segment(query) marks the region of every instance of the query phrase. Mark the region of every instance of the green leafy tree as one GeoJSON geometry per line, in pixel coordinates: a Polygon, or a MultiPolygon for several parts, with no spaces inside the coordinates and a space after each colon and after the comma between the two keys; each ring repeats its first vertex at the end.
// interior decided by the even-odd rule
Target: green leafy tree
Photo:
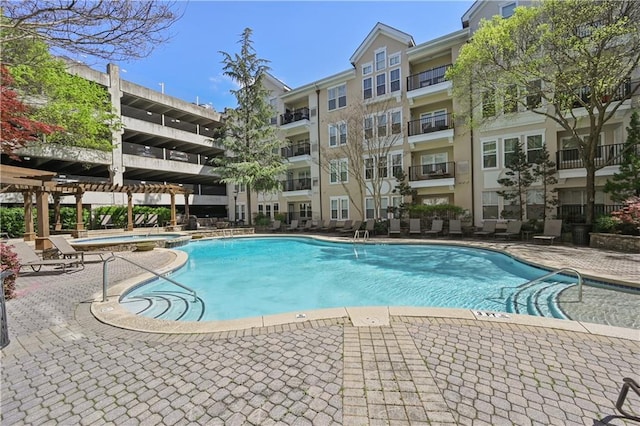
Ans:
{"type": "Polygon", "coordinates": [[[527,201],[527,190],[535,180],[531,170],[531,165],[527,159],[527,155],[522,148],[522,142],[517,142],[514,148],[514,151],[507,165],[506,177],[498,179],[497,182],[506,189],[496,192],[507,201],[511,201],[511,205],[515,207],[515,211],[503,210],[502,216],[506,218],[517,218],[522,221],[523,219],[527,201]]]}
{"type": "Polygon", "coordinates": [[[287,169],[280,152],[282,142],[277,137],[275,130],[270,124],[270,118],[276,113],[268,102],[269,91],[263,86],[263,78],[268,70],[267,61],[258,57],[251,41],[252,29],[246,28],[242,34],[240,53],[234,55],[224,52],[220,52],[223,56],[224,74],[229,77],[238,85],[238,89],[231,90],[237,101],[237,108],[227,110],[225,126],[225,135],[221,142],[229,155],[215,159],[215,171],[220,174],[222,182],[246,185],[248,217],[248,224],[251,225],[251,191],[262,192],[274,191],[280,188],[280,178],[287,169]]]}
{"type": "Polygon", "coordinates": [[[558,202],[554,187],[558,181],[556,176],[557,174],[556,163],[550,159],[550,155],[545,145],[543,145],[542,149],[532,167],[532,174],[535,181],[540,183],[542,187],[543,201],[544,210],[543,211],[543,220],[547,219],[547,212],[552,208],[556,206],[558,202]]]}
{"type": "Polygon", "coordinates": [[[392,192],[401,196],[402,196],[402,200],[398,208],[398,214],[400,218],[404,218],[409,211],[411,207],[417,204],[417,190],[412,188],[409,183],[407,174],[402,170],[397,174],[395,176],[396,180],[396,184],[392,192]],[[407,197],[411,197],[411,201],[407,202],[407,197]]]}
{"type": "Polygon", "coordinates": [[[471,125],[476,126],[489,119],[495,119],[511,112],[527,110],[552,120],[571,135],[576,144],[583,166],[587,171],[586,185],[587,205],[586,222],[590,224],[594,218],[595,192],[595,172],[600,168],[614,163],[615,157],[603,164],[596,164],[599,136],[606,124],[615,117],[621,105],[639,91],[639,85],[629,83],[640,62],[640,2],[633,0],[544,0],[532,7],[518,7],[508,20],[497,16],[483,23],[470,40],[461,50],[459,57],[447,76],[453,80],[454,96],[468,106],[466,114],[471,125]],[[482,117],[483,105],[498,99],[494,106],[497,113],[491,117],[482,117]]]}
{"type": "Polygon", "coordinates": [[[627,128],[627,137],[623,150],[624,154],[620,166],[619,172],[614,174],[605,184],[604,191],[611,194],[611,198],[617,202],[623,202],[633,196],[640,197],[640,123],[638,111],[634,111],[631,117],[630,124],[627,128]]]}

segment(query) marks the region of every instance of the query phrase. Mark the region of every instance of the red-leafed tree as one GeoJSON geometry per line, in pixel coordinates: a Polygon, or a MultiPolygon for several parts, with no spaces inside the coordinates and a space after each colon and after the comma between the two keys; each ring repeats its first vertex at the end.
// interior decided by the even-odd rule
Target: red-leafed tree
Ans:
{"type": "Polygon", "coordinates": [[[29,142],[38,140],[39,136],[61,130],[61,127],[34,120],[29,117],[30,107],[26,105],[19,99],[18,95],[11,87],[13,80],[7,68],[4,65],[0,67],[0,98],[2,105],[0,109],[0,132],[1,152],[9,156],[14,159],[18,158],[14,152],[29,142]]]}

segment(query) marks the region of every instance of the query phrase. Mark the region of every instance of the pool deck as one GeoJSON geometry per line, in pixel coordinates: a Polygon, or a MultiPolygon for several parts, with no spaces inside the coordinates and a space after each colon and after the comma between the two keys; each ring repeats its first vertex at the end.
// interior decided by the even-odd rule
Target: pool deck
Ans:
{"type": "MultiPolygon", "coordinates": [[[[486,315],[458,309],[345,308],[347,316],[309,312],[304,320],[274,320],[256,327],[192,334],[142,332],[113,327],[97,320],[91,313],[91,302],[101,295],[102,263],[90,263],[82,270],[65,273],[44,267],[41,273],[23,273],[17,280],[18,298],[7,303],[10,344],[0,352],[2,367],[0,424],[177,424],[414,425],[441,424],[506,425],[591,424],[617,414],[614,405],[624,377],[639,379],[640,329],[595,324],[593,320],[564,321],[513,315],[486,315]]],[[[640,283],[640,255],[559,245],[545,246],[524,243],[464,241],[469,245],[502,250],[525,260],[551,268],[572,267],[589,276],[632,283],[640,283]]],[[[617,309],[601,322],[628,317],[638,324],[638,299],[628,293],[603,293],[586,286],[584,316],[604,309],[603,297],[615,297],[617,309]],[[620,309],[617,303],[635,304],[636,309],[620,309]]],[[[173,251],[157,249],[150,252],[130,252],[123,255],[157,270],[181,261],[173,251]]],[[[110,290],[140,272],[132,265],[116,259],[109,268],[110,290]]],[[[615,418],[610,424],[631,424],[615,418]]],[[[626,407],[638,414],[638,405],[626,407]]]]}

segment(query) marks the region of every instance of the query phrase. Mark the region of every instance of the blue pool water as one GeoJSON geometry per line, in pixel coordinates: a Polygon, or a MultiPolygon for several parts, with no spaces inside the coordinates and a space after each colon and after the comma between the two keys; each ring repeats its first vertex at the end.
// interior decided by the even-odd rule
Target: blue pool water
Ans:
{"type": "MultiPolygon", "coordinates": [[[[198,316],[178,315],[172,319],[195,320],[223,320],[333,307],[354,306],[430,306],[527,313],[530,304],[542,305],[541,315],[563,317],[555,303],[556,293],[576,282],[569,278],[562,282],[547,283],[536,295],[517,294],[517,286],[544,275],[546,271],[524,264],[497,252],[462,247],[435,245],[372,245],[324,242],[306,238],[250,238],[196,241],[180,248],[190,256],[187,265],[172,274],[171,278],[194,289],[204,303],[198,316]]],[[[176,307],[166,306],[162,315],[142,303],[143,298],[148,303],[156,296],[184,292],[166,281],[157,280],[133,290],[122,299],[123,304],[135,312],[154,317],[169,318],[176,307]]]]}

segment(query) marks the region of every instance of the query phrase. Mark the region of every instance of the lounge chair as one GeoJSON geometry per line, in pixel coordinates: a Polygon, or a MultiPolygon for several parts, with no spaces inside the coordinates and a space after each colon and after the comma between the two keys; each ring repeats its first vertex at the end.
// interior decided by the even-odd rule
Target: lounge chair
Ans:
{"type": "Polygon", "coordinates": [[[412,235],[422,235],[421,224],[421,220],[418,218],[410,218],[409,223],[409,234],[412,235]]]}
{"type": "Polygon", "coordinates": [[[393,235],[395,234],[400,235],[401,231],[401,224],[399,219],[390,219],[389,222],[389,227],[388,232],[389,236],[393,235]]]}
{"type": "Polygon", "coordinates": [[[90,255],[99,256],[101,261],[105,260],[103,256],[112,256],[113,252],[101,251],[78,251],[69,244],[65,237],[61,235],[55,236],[49,236],[48,238],[54,246],[60,253],[64,259],[75,259],[81,263],[84,267],[84,259],[85,255],[89,256],[90,255]]]}
{"type": "Polygon", "coordinates": [[[560,238],[562,230],[562,220],[553,219],[555,220],[545,220],[543,234],[533,236],[534,240],[543,241],[549,241],[552,245],[556,238],[560,238]]]}
{"type": "Polygon", "coordinates": [[[293,231],[298,230],[298,220],[291,220],[291,221],[290,225],[286,228],[286,231],[293,231]]]}
{"type": "Polygon", "coordinates": [[[341,232],[351,229],[352,224],[352,220],[346,220],[343,225],[342,227],[338,228],[337,229],[338,232],[341,232]]]}
{"type": "Polygon", "coordinates": [[[359,230],[362,224],[362,221],[360,220],[355,220],[350,227],[346,227],[346,226],[341,229],[341,233],[353,233],[358,230],[359,230]]]}
{"type": "Polygon", "coordinates": [[[134,221],[134,227],[140,227],[144,225],[145,221],[145,214],[135,214],[134,221]]]}
{"type": "Polygon", "coordinates": [[[115,226],[114,225],[112,221],[112,216],[109,214],[99,215],[99,220],[100,226],[104,227],[105,229],[111,227],[115,226]]]}
{"type": "Polygon", "coordinates": [[[335,220],[329,220],[325,227],[324,225],[320,230],[323,232],[331,232],[335,231],[337,223],[337,221],[335,220]]]}
{"type": "Polygon", "coordinates": [[[272,232],[280,231],[281,227],[281,221],[279,220],[274,220],[271,226],[272,227],[268,229],[272,232]]]}
{"type": "Polygon", "coordinates": [[[424,231],[425,236],[426,235],[432,235],[436,236],[442,233],[444,221],[440,219],[434,219],[431,224],[431,229],[429,230],[424,231]]]}
{"type": "Polygon", "coordinates": [[[300,231],[311,231],[314,225],[313,221],[309,219],[310,220],[307,220],[302,228],[299,228],[300,231]]]}
{"type": "Polygon", "coordinates": [[[373,219],[368,219],[367,221],[366,219],[365,230],[368,231],[369,235],[373,235],[375,232],[375,220],[373,219]]]}
{"type": "MultiPolygon", "coordinates": [[[[309,231],[321,231],[323,227],[323,223],[320,221],[316,222],[312,222],[312,224],[309,229],[309,231]]],[[[328,226],[328,221],[324,221],[324,226],[328,226]]]]}
{"type": "Polygon", "coordinates": [[[158,214],[151,214],[149,215],[148,215],[145,225],[148,226],[153,227],[158,225],[158,214]]]}
{"type": "Polygon", "coordinates": [[[461,224],[461,220],[457,219],[453,219],[455,220],[449,220],[449,224],[448,235],[456,235],[463,236],[463,233],[461,224]]]}
{"type": "Polygon", "coordinates": [[[499,238],[497,237],[508,239],[515,236],[516,237],[520,235],[522,225],[522,221],[517,220],[507,222],[507,229],[503,232],[498,232],[494,233],[494,238],[499,238]]]}
{"type": "Polygon", "coordinates": [[[67,265],[77,265],[81,262],[77,259],[73,260],[67,259],[41,259],[39,256],[29,245],[22,241],[15,241],[8,245],[12,246],[20,262],[20,267],[31,267],[34,272],[39,272],[42,266],[60,266],[63,268],[63,272],[66,272],[67,265]]]}
{"type": "Polygon", "coordinates": [[[486,220],[483,224],[482,230],[474,232],[474,236],[483,237],[489,236],[494,234],[496,229],[497,221],[493,220],[486,220]]]}

